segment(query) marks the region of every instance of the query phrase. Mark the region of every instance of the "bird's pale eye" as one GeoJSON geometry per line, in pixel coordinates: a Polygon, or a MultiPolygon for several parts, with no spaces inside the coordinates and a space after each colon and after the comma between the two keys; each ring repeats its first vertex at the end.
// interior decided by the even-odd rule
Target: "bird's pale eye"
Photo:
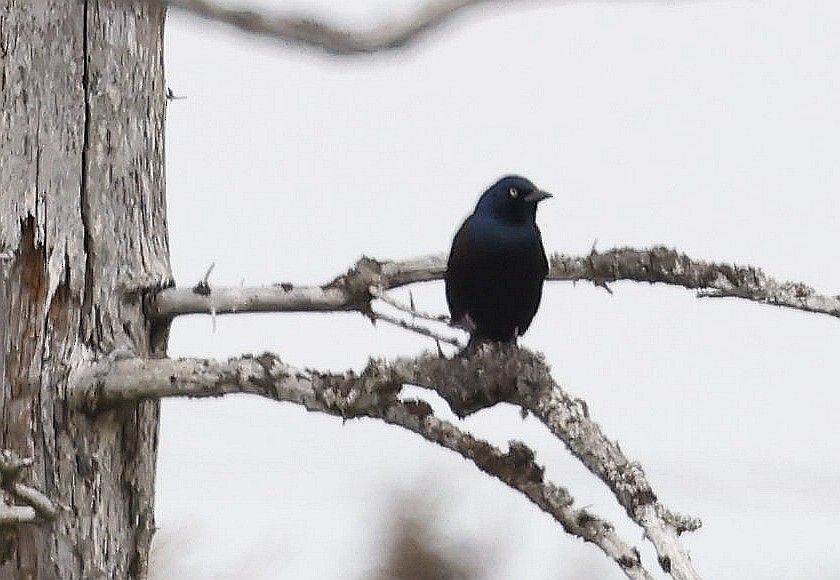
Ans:
{"type": "Polygon", "coordinates": [[[515,199],[516,198],[518,197],[519,193],[518,189],[514,187],[511,187],[509,191],[510,196],[515,199]]]}

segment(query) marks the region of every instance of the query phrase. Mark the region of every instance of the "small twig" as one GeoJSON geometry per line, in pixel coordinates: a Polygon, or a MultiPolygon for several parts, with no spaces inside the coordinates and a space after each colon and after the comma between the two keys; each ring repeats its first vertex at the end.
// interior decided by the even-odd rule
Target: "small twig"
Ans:
{"type": "Polygon", "coordinates": [[[421,325],[411,322],[376,311],[372,311],[367,314],[373,320],[379,320],[422,335],[434,339],[439,342],[443,342],[454,346],[460,349],[465,347],[458,339],[443,335],[421,325]]]}
{"type": "Polygon", "coordinates": [[[436,315],[417,310],[414,303],[413,298],[410,294],[410,305],[406,305],[392,297],[381,286],[371,286],[369,290],[372,296],[388,304],[398,310],[409,314],[414,318],[418,318],[429,321],[450,324],[450,320],[448,316],[444,315],[436,315]]]}
{"type": "Polygon", "coordinates": [[[166,97],[167,101],[169,101],[182,100],[187,98],[186,96],[182,96],[176,95],[170,87],[167,87],[166,93],[166,97]]]}
{"type": "Polygon", "coordinates": [[[209,283],[209,277],[213,270],[215,266],[215,262],[212,262],[202,279],[193,287],[193,293],[203,296],[209,296],[211,293],[211,289],[209,283]]]}
{"type": "MultiPolygon", "coordinates": [[[[202,279],[194,286],[192,290],[194,294],[210,299],[209,298],[212,292],[209,282],[209,278],[215,266],[215,261],[213,261],[206,271],[202,279]]],[[[211,303],[208,308],[208,312],[211,317],[211,332],[215,334],[217,328],[216,311],[215,306],[211,303]]]]}
{"type": "Polygon", "coordinates": [[[614,293],[613,291],[607,283],[606,281],[600,280],[598,281],[593,281],[593,285],[597,287],[603,288],[609,295],[613,295],[614,293]]]}
{"type": "Polygon", "coordinates": [[[663,505],[657,503],[657,513],[662,520],[674,527],[678,534],[685,532],[692,532],[701,528],[702,522],[700,518],[672,511],[663,505]]]}
{"type": "MultiPolygon", "coordinates": [[[[604,279],[596,277],[592,277],[591,281],[595,287],[599,287],[604,289],[608,294],[613,295],[613,291],[612,290],[604,279]]],[[[597,248],[596,250],[598,240],[597,238],[593,240],[589,255],[592,259],[598,256],[597,248]]]]}

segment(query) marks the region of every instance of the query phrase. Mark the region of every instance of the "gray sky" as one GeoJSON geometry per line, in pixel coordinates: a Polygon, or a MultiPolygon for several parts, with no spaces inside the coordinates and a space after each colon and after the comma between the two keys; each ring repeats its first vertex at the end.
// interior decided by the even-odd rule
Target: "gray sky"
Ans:
{"type": "MultiPolygon", "coordinates": [[[[447,251],[453,233],[485,187],[503,173],[520,172],[557,196],[541,206],[538,218],[547,250],[578,254],[597,247],[669,245],[697,258],[757,265],[778,278],[803,281],[833,295],[840,289],[837,194],[840,189],[840,5],[835,1],[721,1],[711,2],[532,2],[515,9],[493,3],[463,15],[408,51],[339,61],[173,14],[167,22],[167,82],[183,99],[170,104],[167,127],[167,180],[173,265],[178,285],[193,285],[215,260],[215,284],[323,283],[347,269],[360,255],[399,259],[447,251]]],[[[613,296],[588,284],[549,283],[539,313],[522,343],[545,353],[563,387],[588,401],[591,414],[630,457],[640,461],[665,505],[703,518],[704,528],[684,539],[702,576],[711,580],[840,577],[838,534],[840,463],[837,423],[840,321],[738,301],[698,300],[689,291],[661,286],[616,283],[613,296]]],[[[159,578],[326,579],[364,577],[382,550],[395,490],[417,490],[436,501],[435,527],[455,542],[489,542],[496,565],[487,579],[624,578],[595,548],[565,535],[546,515],[454,454],[432,447],[418,437],[368,420],[347,422],[248,397],[211,401],[169,401],[164,404],[157,509],[159,527],[154,562],[159,578]]],[[[434,345],[393,327],[373,327],[358,314],[222,316],[214,333],[209,317],[180,318],[173,328],[170,355],[222,357],[271,350],[293,365],[337,370],[361,367],[370,356],[413,355],[434,345]]],[[[543,428],[505,407],[470,417],[465,427],[501,445],[513,437],[533,444],[555,483],[567,486],[578,501],[615,521],[627,540],[641,546],[641,530],[627,523],[615,501],[543,428]]],[[[364,24],[412,3],[356,0],[335,11],[328,1],[295,5],[342,23],[364,24]]],[[[413,289],[423,310],[446,311],[441,283],[413,289]]],[[[260,5],[280,9],[293,4],[263,1],[260,5]]]]}

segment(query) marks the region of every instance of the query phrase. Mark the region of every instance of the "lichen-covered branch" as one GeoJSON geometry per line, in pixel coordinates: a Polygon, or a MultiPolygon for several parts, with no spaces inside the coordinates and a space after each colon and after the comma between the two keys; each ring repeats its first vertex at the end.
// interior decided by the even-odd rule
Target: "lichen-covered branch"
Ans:
{"type": "Polygon", "coordinates": [[[510,371],[516,378],[517,385],[512,397],[513,401],[530,411],[548,427],[586,467],[609,487],[630,518],[642,527],[656,550],[661,567],[678,580],[699,579],[699,575],[694,569],[687,551],[678,538],[681,532],[699,528],[700,523],[697,519],[675,514],[660,504],[649,483],[640,464],[628,460],[619,447],[618,443],[606,437],[598,424],[589,418],[586,403],[569,395],[554,382],[547,367],[540,358],[524,351],[511,358],[517,366],[510,371]]]}
{"type": "MultiPolygon", "coordinates": [[[[764,273],[760,268],[694,260],[676,250],[663,247],[647,249],[619,248],[601,252],[595,251],[583,256],[569,256],[557,253],[551,254],[548,281],[588,281],[600,286],[617,281],[628,281],[669,284],[697,290],[700,297],[732,297],[840,318],[840,297],[822,295],[803,283],[778,281],[764,273]]],[[[287,283],[269,287],[206,288],[201,292],[186,288],[167,288],[148,298],[148,311],[153,318],[168,318],[185,314],[206,313],[332,311],[357,311],[368,315],[376,293],[418,282],[441,280],[446,272],[446,256],[432,255],[403,261],[380,261],[363,257],[345,274],[322,286],[297,286],[287,283]]]]}
{"type": "Polygon", "coordinates": [[[487,345],[468,355],[449,359],[435,355],[372,362],[360,373],[329,374],[291,367],[270,354],[231,359],[226,362],[193,359],[177,360],[114,359],[81,372],[74,380],[75,403],[90,412],[126,401],[173,396],[204,397],[236,393],[250,393],[300,404],[311,410],[347,417],[372,417],[407,428],[472,460],[478,467],[517,489],[560,522],[566,530],[600,546],[632,578],[649,578],[641,565],[637,551],[616,537],[610,525],[586,512],[572,509],[569,493],[544,481],[542,468],[534,462],[533,453],[521,443],[512,443],[507,454],[437,418],[425,402],[400,400],[399,393],[404,384],[413,384],[436,390],[460,417],[503,400],[517,404],[535,414],[588,468],[608,485],[631,518],[643,528],[653,543],[663,567],[679,580],[699,579],[678,537],[680,532],[699,527],[699,521],[673,515],[659,503],[640,466],[625,457],[616,443],[608,439],[589,417],[585,403],[569,396],[554,381],[541,356],[516,347],[487,345]]]}
{"type": "MultiPolygon", "coordinates": [[[[126,401],[174,396],[209,397],[235,393],[256,394],[276,400],[299,403],[309,410],[332,414],[343,418],[372,417],[410,430],[469,459],[480,469],[518,490],[560,523],[566,531],[596,545],[610,558],[618,564],[630,579],[652,579],[642,564],[638,550],[617,535],[612,524],[586,510],[572,507],[573,500],[568,491],[545,480],[543,467],[536,463],[533,451],[524,444],[511,441],[507,453],[436,417],[425,402],[400,399],[399,392],[403,384],[409,382],[428,385],[452,366],[462,367],[461,361],[444,359],[431,355],[392,362],[372,361],[362,373],[328,374],[291,367],[272,354],[231,359],[225,362],[196,359],[135,359],[111,360],[81,372],[75,377],[74,391],[77,404],[89,413],[126,401]]],[[[490,404],[495,395],[492,388],[473,395],[456,394],[475,385],[459,386],[452,381],[438,391],[453,402],[459,413],[490,404]]]]}
{"type": "Polygon", "coordinates": [[[413,12],[402,17],[366,29],[350,30],[334,26],[312,17],[289,14],[278,14],[272,15],[253,9],[231,8],[215,1],[205,0],[166,0],[168,6],[202,18],[223,23],[248,33],[267,37],[291,44],[315,48],[334,55],[364,54],[404,47],[416,40],[424,33],[442,24],[467,7],[479,4],[487,0],[432,0],[422,5],[413,12]]]}
{"type": "Polygon", "coordinates": [[[812,288],[801,282],[777,281],[757,267],[694,260],[676,250],[663,247],[656,247],[649,249],[619,248],[578,257],[553,254],[550,258],[550,272],[548,278],[552,280],[589,281],[600,285],[621,280],[675,285],[698,290],[699,297],[733,297],[810,312],[826,314],[840,318],[840,296],[827,296],[819,294],[812,288]]]}
{"type": "Polygon", "coordinates": [[[26,505],[11,505],[5,502],[0,494],[0,525],[27,523],[35,523],[43,520],[52,521],[57,515],[57,509],[54,503],[41,492],[29,486],[22,484],[19,480],[23,471],[34,463],[31,458],[21,458],[11,450],[3,449],[0,453],[0,489],[14,501],[19,502],[26,505]]]}

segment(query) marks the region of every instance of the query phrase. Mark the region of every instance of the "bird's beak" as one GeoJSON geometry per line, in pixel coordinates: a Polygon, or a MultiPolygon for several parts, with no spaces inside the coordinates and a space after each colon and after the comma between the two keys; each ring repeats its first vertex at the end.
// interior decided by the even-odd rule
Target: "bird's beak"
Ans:
{"type": "Polygon", "coordinates": [[[523,199],[527,202],[537,203],[543,200],[553,197],[553,195],[545,191],[540,190],[536,190],[526,195],[523,199]]]}

